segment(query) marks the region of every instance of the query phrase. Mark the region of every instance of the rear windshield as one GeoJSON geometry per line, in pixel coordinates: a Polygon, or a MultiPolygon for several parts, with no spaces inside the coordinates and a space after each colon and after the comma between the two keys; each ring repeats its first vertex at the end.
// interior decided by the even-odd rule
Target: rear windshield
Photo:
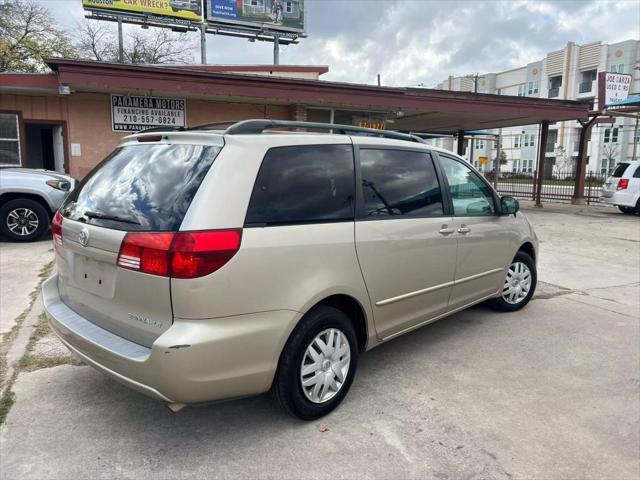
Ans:
{"type": "Polygon", "coordinates": [[[614,177],[618,178],[622,177],[625,171],[629,165],[629,163],[626,163],[622,162],[624,163],[619,163],[616,167],[612,175],[614,177]]]}
{"type": "Polygon", "coordinates": [[[220,147],[195,145],[169,144],[128,146],[118,148],[94,169],[69,196],[62,208],[63,217],[113,229],[132,231],[177,231],[202,180],[220,151],[220,147]]]}

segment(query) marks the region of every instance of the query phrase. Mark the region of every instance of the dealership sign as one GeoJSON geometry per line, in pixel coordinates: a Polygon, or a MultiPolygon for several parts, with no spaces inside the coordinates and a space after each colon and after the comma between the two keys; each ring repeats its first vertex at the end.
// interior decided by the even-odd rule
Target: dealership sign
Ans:
{"type": "Polygon", "coordinates": [[[138,131],[146,128],[167,126],[168,127],[182,127],[186,126],[185,120],[186,116],[186,101],[182,99],[139,96],[134,96],[111,94],[112,130],[125,132],[138,131]]]}
{"type": "Polygon", "coordinates": [[[233,24],[247,26],[261,29],[265,28],[274,31],[295,32],[304,33],[304,0],[205,0],[207,7],[206,17],[208,21],[214,23],[233,24]]]}
{"type": "Polygon", "coordinates": [[[83,7],[87,9],[104,10],[155,15],[163,17],[169,17],[202,22],[202,13],[201,0],[83,0],[83,7]]]}
{"type": "Polygon", "coordinates": [[[610,73],[608,72],[604,74],[604,105],[607,106],[623,100],[627,100],[630,89],[632,79],[632,75],[628,74],[610,73]]]}

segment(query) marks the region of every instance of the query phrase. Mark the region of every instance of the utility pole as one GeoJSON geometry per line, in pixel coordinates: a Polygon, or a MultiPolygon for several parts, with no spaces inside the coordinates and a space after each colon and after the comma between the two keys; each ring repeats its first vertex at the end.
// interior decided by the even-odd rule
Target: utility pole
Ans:
{"type": "Polygon", "coordinates": [[[207,61],[206,48],[206,23],[203,22],[200,26],[200,35],[201,57],[201,63],[202,65],[206,65],[207,61]]]}
{"type": "Polygon", "coordinates": [[[501,152],[502,132],[502,128],[499,128],[497,137],[496,156],[494,166],[493,184],[496,191],[498,187],[498,179],[500,171],[501,152]]]}
{"type": "Polygon", "coordinates": [[[123,28],[121,15],[117,17],[118,31],[118,62],[120,63],[124,63],[123,39],[123,28]]]}
{"type": "MultiPolygon", "coordinates": [[[[478,80],[481,78],[485,78],[477,73],[474,75],[467,76],[467,78],[472,78],[474,82],[474,88],[473,93],[478,93],[478,80]]],[[[473,165],[474,149],[475,140],[472,135],[471,141],[470,154],[469,162],[473,165]]]]}
{"type": "Polygon", "coordinates": [[[274,51],[273,53],[274,65],[279,65],[279,34],[274,34],[274,41],[273,39],[274,45],[274,51]]]}

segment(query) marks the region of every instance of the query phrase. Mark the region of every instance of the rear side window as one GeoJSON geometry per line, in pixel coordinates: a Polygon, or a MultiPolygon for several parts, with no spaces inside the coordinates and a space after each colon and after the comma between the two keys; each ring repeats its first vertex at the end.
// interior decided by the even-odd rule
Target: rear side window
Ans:
{"type": "Polygon", "coordinates": [[[629,163],[622,162],[617,165],[612,175],[613,177],[617,178],[621,178],[629,165],[629,163]]]}
{"type": "Polygon", "coordinates": [[[353,151],[351,145],[305,145],[273,148],[268,151],[263,161],[255,183],[246,217],[246,224],[264,225],[323,222],[353,220],[354,201],[354,170],[353,151]]]}
{"type": "Polygon", "coordinates": [[[633,178],[640,178],[640,166],[638,166],[635,171],[633,175],[633,178]]]}
{"type": "Polygon", "coordinates": [[[360,162],[362,174],[362,185],[364,201],[364,214],[366,218],[372,218],[388,216],[432,216],[443,215],[443,205],[441,192],[431,157],[426,153],[385,149],[360,149],[360,162]]]}
{"type": "Polygon", "coordinates": [[[155,144],[127,146],[118,148],[91,172],[70,195],[62,208],[62,215],[68,218],[118,230],[139,231],[177,231],[200,184],[221,149],[213,146],[155,144]]]}

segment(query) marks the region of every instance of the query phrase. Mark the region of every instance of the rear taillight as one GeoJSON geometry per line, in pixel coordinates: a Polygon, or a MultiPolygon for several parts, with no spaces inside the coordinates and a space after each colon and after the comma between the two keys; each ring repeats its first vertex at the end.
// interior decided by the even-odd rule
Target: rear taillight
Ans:
{"type": "Polygon", "coordinates": [[[63,218],[59,211],[56,211],[51,224],[52,235],[52,239],[55,246],[63,246],[63,241],[62,226],[63,218]]]}
{"type": "Polygon", "coordinates": [[[617,190],[623,190],[628,188],[629,180],[630,179],[622,178],[618,181],[617,190]]]}
{"type": "Polygon", "coordinates": [[[118,265],[123,268],[150,274],[175,278],[194,278],[204,276],[214,272],[227,263],[239,250],[242,234],[242,229],[225,230],[161,233],[133,232],[127,233],[122,243],[118,258],[118,265]]]}

